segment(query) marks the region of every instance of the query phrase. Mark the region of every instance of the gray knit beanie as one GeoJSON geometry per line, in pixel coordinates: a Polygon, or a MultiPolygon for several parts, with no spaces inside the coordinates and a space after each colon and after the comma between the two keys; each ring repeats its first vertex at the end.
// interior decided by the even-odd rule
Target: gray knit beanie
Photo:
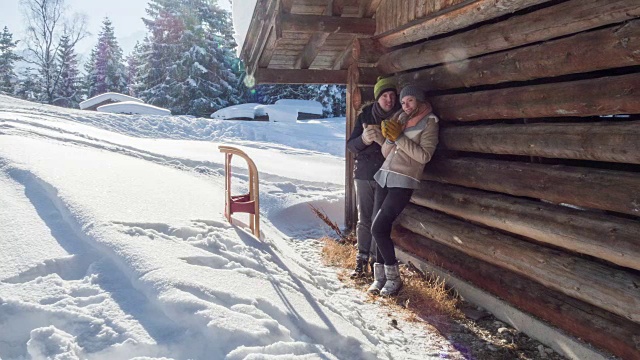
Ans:
{"type": "Polygon", "coordinates": [[[406,96],[413,96],[415,97],[417,101],[424,103],[426,102],[426,98],[423,90],[419,87],[415,85],[409,85],[404,87],[401,91],[400,96],[400,100],[401,100],[406,96]]]}

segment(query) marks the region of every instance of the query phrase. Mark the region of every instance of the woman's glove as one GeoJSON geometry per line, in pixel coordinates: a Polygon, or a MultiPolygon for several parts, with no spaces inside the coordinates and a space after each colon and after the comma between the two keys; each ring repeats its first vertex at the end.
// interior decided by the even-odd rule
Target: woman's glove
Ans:
{"type": "Polygon", "coordinates": [[[395,121],[391,120],[386,120],[382,122],[382,135],[391,141],[395,142],[398,137],[399,137],[403,130],[402,125],[395,121]]]}

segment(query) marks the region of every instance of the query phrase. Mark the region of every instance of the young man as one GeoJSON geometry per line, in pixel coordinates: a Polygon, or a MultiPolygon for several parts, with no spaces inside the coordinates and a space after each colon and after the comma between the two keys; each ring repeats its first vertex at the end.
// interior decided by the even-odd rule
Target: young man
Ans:
{"type": "Polygon", "coordinates": [[[371,229],[376,182],[373,177],[383,163],[385,159],[381,152],[381,146],[385,140],[381,132],[380,126],[383,120],[390,118],[400,109],[397,99],[397,91],[395,82],[389,78],[379,78],[374,87],[375,102],[366,105],[362,108],[350,137],[347,141],[347,149],[355,155],[354,177],[358,220],[356,231],[358,251],[356,258],[356,266],[351,276],[353,278],[363,276],[370,259],[372,263],[376,253],[375,244],[372,240],[371,229]]]}

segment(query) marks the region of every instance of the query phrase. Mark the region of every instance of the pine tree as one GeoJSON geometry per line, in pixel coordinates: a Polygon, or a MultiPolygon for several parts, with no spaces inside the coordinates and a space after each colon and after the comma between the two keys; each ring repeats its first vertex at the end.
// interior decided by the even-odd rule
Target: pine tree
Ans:
{"type": "Polygon", "coordinates": [[[115,37],[114,28],[110,20],[106,17],[103,21],[103,26],[98,38],[98,42],[96,46],[92,51],[89,61],[85,67],[87,73],[85,81],[86,91],[89,98],[106,92],[114,92],[123,93],[127,92],[125,68],[123,61],[123,53],[115,37]]]}
{"type": "Polygon", "coordinates": [[[77,55],[68,35],[63,35],[60,42],[57,65],[60,67],[59,72],[60,76],[53,103],[59,106],[70,107],[77,108],[80,101],[80,90],[78,64],[77,55]]]}
{"type": "Polygon", "coordinates": [[[132,96],[137,96],[137,87],[136,83],[138,79],[138,75],[141,67],[144,54],[144,45],[137,41],[135,47],[130,54],[125,58],[126,66],[126,82],[128,86],[128,94],[132,96]]]}
{"type": "Polygon", "coordinates": [[[19,41],[13,41],[13,36],[9,29],[5,26],[1,35],[0,36],[0,92],[4,92],[8,94],[13,94],[15,89],[14,84],[16,81],[16,76],[14,70],[14,65],[16,61],[20,60],[20,57],[14,53],[14,49],[19,41]]]}
{"type": "Polygon", "coordinates": [[[330,84],[314,85],[301,85],[280,84],[276,85],[259,85],[255,87],[254,97],[255,101],[264,104],[272,104],[281,99],[315,100],[321,103],[323,107],[323,116],[330,117],[344,116],[346,112],[346,87],[344,86],[330,84]]]}
{"type": "Polygon", "coordinates": [[[40,79],[35,68],[27,67],[20,72],[19,81],[16,87],[15,91],[15,95],[23,99],[31,101],[36,101],[42,97],[42,93],[41,92],[42,86],[39,81],[40,79]]]}
{"type": "Polygon", "coordinates": [[[147,9],[148,19],[143,19],[149,30],[150,35],[143,44],[147,49],[140,65],[136,88],[140,89],[138,95],[148,103],[171,109],[174,114],[208,115],[217,109],[238,103],[243,101],[243,91],[240,79],[239,61],[235,54],[236,43],[233,38],[233,31],[230,14],[208,0],[151,0],[147,9]]]}

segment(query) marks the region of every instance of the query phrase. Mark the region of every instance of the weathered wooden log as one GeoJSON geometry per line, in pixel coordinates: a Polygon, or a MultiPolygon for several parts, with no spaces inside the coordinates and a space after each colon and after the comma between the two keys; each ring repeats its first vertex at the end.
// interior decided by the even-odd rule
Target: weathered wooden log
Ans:
{"type": "Polygon", "coordinates": [[[431,101],[439,117],[446,121],[456,120],[461,121],[470,121],[494,119],[537,118],[545,117],[568,116],[578,117],[623,114],[640,114],[640,73],[626,75],[557,83],[492,90],[433,97],[431,101]]]}
{"type": "Polygon", "coordinates": [[[558,247],[600,258],[625,267],[640,270],[640,222],[588,211],[583,211],[536,201],[429,181],[423,181],[420,189],[414,192],[412,199],[413,203],[505,231],[523,236],[558,247]]]}
{"type": "Polygon", "coordinates": [[[584,73],[607,69],[640,65],[640,53],[636,50],[640,48],[640,20],[633,20],[628,23],[596,30],[513,50],[505,51],[467,60],[442,65],[396,76],[397,82],[401,85],[410,83],[423,84],[427,90],[433,91],[502,83],[555,77],[568,74],[584,73]]]}
{"type": "Polygon", "coordinates": [[[453,273],[457,276],[486,291],[490,292],[520,309],[540,318],[540,319],[615,355],[624,359],[636,359],[639,350],[637,334],[640,334],[640,325],[594,306],[555,291],[525,277],[472,257],[449,247],[407,230],[396,225],[392,236],[396,245],[428,261],[453,273]]]}
{"type": "Polygon", "coordinates": [[[531,243],[442,214],[409,203],[396,222],[411,231],[444,244],[474,257],[528,277],[548,287],[626,318],[640,324],[640,276],[610,267],[556,250],[531,243]]]}
{"type": "Polygon", "coordinates": [[[548,165],[472,158],[444,159],[439,158],[429,162],[421,178],[473,188],[550,201],[557,204],[564,203],[589,208],[606,210],[640,216],[640,173],[573,167],[558,165],[548,165]]]}
{"type": "Polygon", "coordinates": [[[640,164],[640,120],[630,122],[602,123],[541,123],[521,125],[511,125],[463,126],[446,128],[441,131],[440,144],[446,149],[471,152],[535,156],[550,158],[575,159],[640,164]]]}
{"type": "Polygon", "coordinates": [[[474,30],[396,50],[382,56],[379,63],[380,70],[386,73],[394,73],[411,69],[467,59],[476,56],[490,53],[572,34],[602,26],[632,19],[640,16],[640,3],[636,0],[572,0],[494,24],[490,24],[474,30]]]}
{"type": "MultiPolygon", "coordinates": [[[[478,1],[467,1],[461,6],[451,6],[433,14],[428,14],[424,18],[424,10],[418,10],[418,15],[422,17],[417,20],[400,27],[376,35],[385,47],[392,47],[429,38],[436,35],[443,34],[464,28],[471,25],[515,12],[522,9],[538,4],[542,3],[549,0],[480,0],[478,1]]],[[[419,1],[420,5],[424,8],[424,1],[419,1]]],[[[385,14],[379,14],[378,18],[385,16],[385,14]]]]}

